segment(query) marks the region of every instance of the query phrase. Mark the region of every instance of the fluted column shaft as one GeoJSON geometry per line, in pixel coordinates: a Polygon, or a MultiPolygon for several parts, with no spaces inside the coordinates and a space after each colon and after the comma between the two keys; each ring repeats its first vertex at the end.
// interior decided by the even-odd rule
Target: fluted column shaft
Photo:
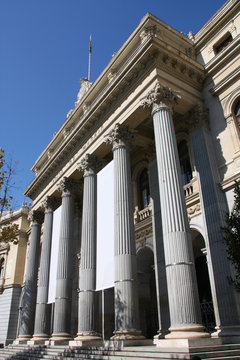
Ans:
{"type": "Polygon", "coordinates": [[[199,301],[191,238],[187,215],[177,147],[171,110],[171,105],[177,100],[177,95],[168,88],[162,88],[158,82],[155,88],[148,95],[146,101],[148,106],[154,106],[152,111],[154,130],[159,181],[164,248],[168,291],[170,316],[170,334],[165,338],[180,338],[203,337],[207,336],[201,323],[200,305],[199,301]]]}
{"type": "Polygon", "coordinates": [[[36,340],[40,340],[47,339],[50,335],[51,306],[48,302],[48,296],[49,278],[50,270],[51,248],[52,235],[53,219],[53,209],[54,203],[53,198],[47,197],[44,206],[45,206],[44,227],[42,242],[41,258],[40,265],[38,286],[37,293],[37,299],[35,319],[35,323],[33,339],[36,340]]]}
{"type": "Polygon", "coordinates": [[[27,260],[27,265],[25,279],[25,285],[23,290],[23,294],[22,298],[20,319],[19,326],[19,340],[28,339],[32,337],[34,326],[34,319],[36,303],[37,287],[37,280],[39,259],[40,245],[40,241],[42,217],[42,213],[35,211],[32,214],[32,221],[31,230],[30,241],[27,260]]]}
{"type": "MultiPolygon", "coordinates": [[[[191,137],[197,173],[200,198],[202,213],[206,228],[206,243],[208,262],[208,266],[210,278],[215,314],[217,334],[221,336],[228,335],[240,335],[239,317],[234,290],[228,279],[231,275],[230,265],[227,257],[225,245],[223,239],[223,232],[220,227],[224,226],[225,215],[227,211],[226,201],[223,193],[216,181],[218,179],[215,159],[213,153],[212,144],[209,132],[204,126],[193,129],[191,137]]],[[[203,114],[199,109],[195,109],[194,119],[196,124],[196,111],[198,114],[198,119],[201,126],[201,118],[203,114]]]]}
{"type": "Polygon", "coordinates": [[[78,332],[76,340],[93,339],[101,337],[96,331],[96,312],[97,308],[96,299],[96,239],[97,213],[97,176],[95,172],[97,165],[97,159],[94,155],[87,154],[86,158],[79,164],[84,172],[83,206],[82,213],[82,223],[81,246],[80,272],[79,279],[79,315],[78,332]]]}
{"type": "Polygon", "coordinates": [[[107,141],[113,144],[114,174],[114,225],[115,229],[114,250],[115,282],[115,336],[112,338],[117,340],[126,339],[131,339],[140,338],[141,331],[139,331],[139,318],[138,301],[137,278],[136,249],[135,244],[132,199],[131,177],[129,151],[126,143],[131,140],[132,134],[127,128],[117,124],[113,130],[108,136],[107,141]]]}
{"type": "Polygon", "coordinates": [[[62,196],[62,209],[61,216],[60,235],[59,242],[58,261],[56,283],[56,294],[55,301],[54,320],[52,340],[68,340],[72,337],[70,336],[71,326],[71,307],[72,285],[72,244],[73,232],[74,210],[74,202],[72,194],[73,188],[72,190],[73,185],[70,179],[64,178],[64,182],[61,184],[62,196]]]}

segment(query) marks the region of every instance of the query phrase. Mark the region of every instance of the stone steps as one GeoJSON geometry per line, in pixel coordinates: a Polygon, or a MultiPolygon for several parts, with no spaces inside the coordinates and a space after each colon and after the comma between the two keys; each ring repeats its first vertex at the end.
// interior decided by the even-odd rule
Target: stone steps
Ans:
{"type": "Polygon", "coordinates": [[[201,359],[212,360],[240,360],[240,345],[231,345],[211,346],[203,348],[193,348],[190,353],[185,352],[179,349],[179,352],[172,353],[154,346],[144,346],[127,347],[122,349],[118,349],[99,347],[81,347],[55,346],[41,346],[11,345],[0,350],[0,360],[8,359],[9,360],[36,360],[40,359],[51,360],[72,360],[76,359],[95,360],[129,360],[133,359],[144,360],[162,360],[189,359],[193,355],[198,355],[201,359]]]}

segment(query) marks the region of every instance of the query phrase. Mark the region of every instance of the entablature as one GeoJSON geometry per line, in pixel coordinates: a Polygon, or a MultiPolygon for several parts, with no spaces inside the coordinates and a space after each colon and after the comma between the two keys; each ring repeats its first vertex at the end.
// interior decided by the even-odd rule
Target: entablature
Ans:
{"type": "Polygon", "coordinates": [[[124,96],[129,92],[136,82],[148,75],[150,71],[159,67],[164,68],[166,73],[170,73],[194,88],[200,91],[204,77],[204,68],[194,60],[193,43],[182,34],[173,29],[150,14],[147,14],[144,19],[110,62],[99,77],[91,86],[88,91],[81,99],[74,109],[70,111],[66,120],[44,151],[35,163],[31,170],[35,171],[36,176],[26,190],[25,194],[34,199],[43,183],[53,178],[57,170],[59,173],[59,165],[67,161],[75,161],[74,156],[79,148],[87,149],[89,139],[94,136],[96,140],[102,131],[101,126],[108,117],[110,113],[112,114],[121,104],[125,100],[124,96]],[[173,40],[168,42],[163,38],[169,31],[168,38],[173,40]],[[181,44],[181,49],[174,46],[177,41],[181,44]]]}

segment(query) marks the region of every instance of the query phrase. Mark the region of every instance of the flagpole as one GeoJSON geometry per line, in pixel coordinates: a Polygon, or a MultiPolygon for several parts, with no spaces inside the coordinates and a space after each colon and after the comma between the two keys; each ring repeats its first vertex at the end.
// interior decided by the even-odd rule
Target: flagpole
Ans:
{"type": "Polygon", "coordinates": [[[88,79],[90,82],[90,75],[91,61],[91,36],[90,34],[89,47],[89,58],[88,73],[88,79]]]}

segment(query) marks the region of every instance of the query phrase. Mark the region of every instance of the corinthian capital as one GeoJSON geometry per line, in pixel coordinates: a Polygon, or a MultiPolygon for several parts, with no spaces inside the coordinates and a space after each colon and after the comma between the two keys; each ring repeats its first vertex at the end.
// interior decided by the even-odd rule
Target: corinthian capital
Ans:
{"type": "Polygon", "coordinates": [[[179,93],[166,86],[161,86],[159,82],[157,82],[152,90],[149,91],[147,95],[143,98],[141,100],[141,105],[144,107],[152,107],[152,111],[155,111],[157,108],[162,107],[166,107],[171,109],[174,104],[176,104],[181,97],[179,93]]]}
{"type": "Polygon", "coordinates": [[[84,176],[92,174],[97,172],[97,170],[101,167],[101,163],[97,157],[95,155],[91,154],[88,153],[79,163],[78,165],[79,169],[80,170],[84,171],[84,176]]]}
{"type": "Polygon", "coordinates": [[[74,180],[70,178],[64,177],[63,178],[60,182],[58,186],[58,190],[64,194],[73,194],[76,188],[76,184],[74,180]]]}
{"type": "Polygon", "coordinates": [[[45,210],[46,211],[50,211],[48,210],[52,211],[56,209],[60,204],[60,199],[58,199],[54,197],[50,196],[46,196],[46,197],[43,202],[42,205],[42,206],[45,210]]]}
{"type": "Polygon", "coordinates": [[[135,131],[128,128],[128,126],[120,125],[122,124],[117,123],[113,129],[105,136],[104,141],[107,144],[111,144],[115,145],[122,144],[127,144],[133,141],[135,137],[135,131]]]}
{"type": "Polygon", "coordinates": [[[29,215],[29,218],[32,223],[38,223],[40,225],[42,224],[44,217],[43,212],[38,210],[32,210],[29,215]]]}

